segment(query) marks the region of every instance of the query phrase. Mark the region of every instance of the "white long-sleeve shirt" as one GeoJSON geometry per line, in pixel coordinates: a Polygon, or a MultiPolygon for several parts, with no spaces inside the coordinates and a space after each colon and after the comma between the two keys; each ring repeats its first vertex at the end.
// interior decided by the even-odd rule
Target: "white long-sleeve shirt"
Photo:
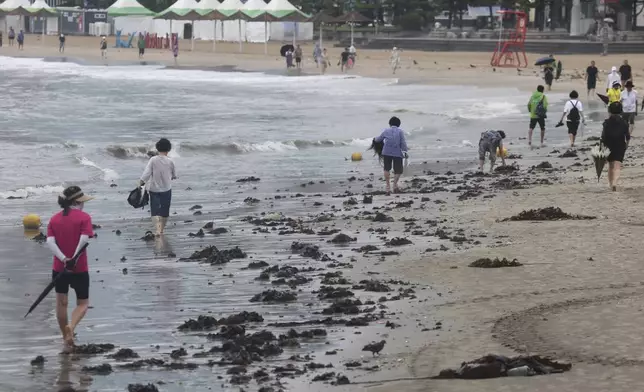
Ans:
{"type": "Polygon", "coordinates": [[[637,92],[633,89],[629,92],[625,89],[621,93],[621,100],[623,108],[623,113],[633,113],[637,112],[637,92]]]}
{"type": "Polygon", "coordinates": [[[615,71],[612,71],[607,77],[607,85],[606,89],[608,90],[608,89],[612,88],[614,82],[619,82],[621,85],[621,77],[619,73],[615,71]]]}
{"type": "Polygon", "coordinates": [[[146,183],[147,188],[151,192],[165,192],[171,190],[171,181],[176,178],[175,167],[173,162],[167,156],[161,155],[157,155],[150,159],[141,177],[141,180],[146,183]]]}

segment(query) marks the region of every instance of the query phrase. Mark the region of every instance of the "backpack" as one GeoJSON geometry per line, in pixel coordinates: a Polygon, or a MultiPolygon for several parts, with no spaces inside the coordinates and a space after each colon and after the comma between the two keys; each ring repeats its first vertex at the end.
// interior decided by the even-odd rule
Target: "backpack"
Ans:
{"type": "MultiPolygon", "coordinates": [[[[579,122],[581,118],[580,115],[579,111],[577,107],[577,103],[575,103],[571,109],[567,116],[567,120],[571,122],[579,122]]],[[[573,102],[571,101],[570,101],[571,103],[573,102]]]]}
{"type": "Polygon", "coordinates": [[[539,100],[535,109],[535,115],[539,118],[547,118],[547,111],[544,105],[544,101],[545,95],[539,100]]]}
{"type": "Polygon", "coordinates": [[[135,208],[143,208],[148,205],[149,199],[149,195],[147,191],[142,187],[138,187],[131,191],[127,199],[128,203],[135,208]]]}

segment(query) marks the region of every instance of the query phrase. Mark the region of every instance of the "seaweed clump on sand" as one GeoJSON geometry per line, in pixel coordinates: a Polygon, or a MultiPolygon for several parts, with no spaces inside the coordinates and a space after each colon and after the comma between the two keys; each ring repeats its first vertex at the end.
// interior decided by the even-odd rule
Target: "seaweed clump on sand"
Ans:
{"type": "Polygon", "coordinates": [[[547,161],[544,161],[534,167],[537,169],[552,169],[553,167],[551,163],[547,161]]]}
{"type": "Polygon", "coordinates": [[[518,259],[509,260],[505,258],[501,259],[497,258],[493,259],[487,258],[481,258],[469,264],[469,267],[484,268],[495,268],[512,267],[516,267],[523,265],[516,260],[518,259]]]}
{"type": "Polygon", "coordinates": [[[519,169],[518,165],[503,165],[496,167],[494,171],[497,173],[503,173],[507,174],[512,173],[519,170],[519,169]]]}
{"type": "Polygon", "coordinates": [[[459,369],[447,369],[441,370],[438,376],[432,377],[434,379],[486,379],[511,376],[523,376],[542,375],[560,373],[571,370],[572,365],[569,363],[563,363],[552,360],[549,358],[536,355],[532,356],[523,356],[507,357],[500,355],[494,355],[490,354],[483,357],[467,362],[463,362],[459,369]]]}
{"type": "Polygon", "coordinates": [[[103,344],[90,344],[74,346],[72,352],[74,354],[83,354],[90,355],[99,354],[103,354],[113,350],[116,347],[112,344],[107,343],[103,344]]]}
{"type": "Polygon", "coordinates": [[[129,384],[128,387],[128,392],[158,392],[158,388],[153,384],[149,384],[145,385],[141,384],[129,384]]]}
{"type": "Polygon", "coordinates": [[[532,210],[523,211],[518,214],[511,217],[501,220],[501,222],[510,221],[542,221],[565,220],[586,220],[597,219],[593,216],[577,215],[573,215],[566,213],[557,207],[546,207],[548,208],[530,209],[532,210]]]}
{"type": "Polygon", "coordinates": [[[567,150],[567,151],[560,155],[559,154],[559,158],[574,158],[579,156],[575,150],[567,150]]]}
{"type": "Polygon", "coordinates": [[[180,261],[203,260],[212,265],[216,265],[223,264],[227,263],[234,259],[242,259],[247,257],[247,254],[238,247],[232,249],[219,251],[216,246],[210,246],[195,252],[187,259],[183,259],[180,261]]]}
{"type": "Polygon", "coordinates": [[[211,316],[200,315],[197,319],[189,319],[177,328],[183,330],[198,331],[211,329],[223,325],[237,325],[249,322],[263,322],[264,320],[262,316],[255,312],[250,312],[244,311],[240,313],[218,319],[211,316]]]}
{"type": "Polygon", "coordinates": [[[250,299],[250,302],[291,302],[297,300],[297,294],[293,292],[289,291],[266,290],[261,293],[257,294],[250,299]]]}
{"type": "Polygon", "coordinates": [[[46,242],[47,238],[42,232],[39,232],[37,235],[32,238],[32,240],[38,243],[42,243],[46,242]]]}

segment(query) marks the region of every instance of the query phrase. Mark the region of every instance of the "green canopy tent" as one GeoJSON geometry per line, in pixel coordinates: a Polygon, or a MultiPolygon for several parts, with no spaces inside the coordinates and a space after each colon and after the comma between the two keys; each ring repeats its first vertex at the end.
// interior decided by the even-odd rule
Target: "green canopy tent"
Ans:
{"type": "MultiPolygon", "coordinates": [[[[218,9],[219,12],[226,16],[228,20],[238,20],[239,38],[239,50],[240,54],[243,50],[242,29],[241,20],[247,20],[248,18],[242,11],[244,4],[239,0],[224,0],[221,4],[218,9]]],[[[222,22],[222,40],[224,37],[224,25],[222,22]]]]}
{"type": "Polygon", "coordinates": [[[47,23],[47,18],[57,16],[57,11],[51,7],[43,0],[36,0],[31,6],[25,9],[30,13],[30,16],[35,16],[39,17],[43,19],[42,32],[42,37],[41,44],[44,45],[47,23]]]}
{"type": "MultiPolygon", "coordinates": [[[[272,0],[266,7],[264,16],[268,22],[296,22],[294,23],[310,21],[311,17],[310,15],[304,13],[291,4],[288,0],[272,0]]],[[[296,38],[296,29],[294,29],[293,36],[293,44],[295,44],[296,38]]]]}
{"type": "Polygon", "coordinates": [[[354,23],[367,23],[373,21],[356,11],[352,11],[348,13],[339,16],[336,20],[341,23],[346,23],[350,25],[350,34],[351,44],[353,47],[354,41],[354,23]]]}
{"type": "Polygon", "coordinates": [[[198,7],[198,3],[194,0],[177,0],[176,2],[165,10],[159,13],[155,17],[155,19],[161,19],[170,20],[170,32],[172,35],[172,21],[175,20],[191,21],[193,25],[191,40],[191,50],[194,50],[194,21],[201,19],[202,15],[197,11],[198,7]]]}
{"type": "Polygon", "coordinates": [[[141,16],[152,16],[156,14],[154,12],[146,8],[135,0],[118,0],[113,4],[107,8],[107,12],[109,16],[116,17],[141,16]]]}
{"type": "Polygon", "coordinates": [[[265,16],[266,14],[265,9],[267,5],[263,0],[248,0],[242,7],[241,11],[246,18],[251,21],[257,21],[262,18],[264,22],[264,50],[265,54],[268,54],[268,21],[265,16]]]}

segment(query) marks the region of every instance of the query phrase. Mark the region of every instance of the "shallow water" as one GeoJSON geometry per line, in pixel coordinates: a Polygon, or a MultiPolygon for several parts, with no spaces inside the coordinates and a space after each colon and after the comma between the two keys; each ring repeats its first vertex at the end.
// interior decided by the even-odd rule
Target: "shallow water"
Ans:
{"type": "MultiPolygon", "coordinates": [[[[332,193],[359,185],[342,184],[350,175],[363,176],[381,171],[369,152],[359,164],[344,160],[354,151],[364,151],[393,114],[401,117],[412,152],[412,174],[426,168],[465,169],[475,164],[477,139],[483,129],[505,129],[512,144],[526,135],[525,94],[513,89],[484,90],[471,87],[438,87],[423,85],[397,85],[397,81],[335,76],[286,77],[262,74],[167,70],[156,67],[85,67],[70,63],[46,63],[36,59],[0,58],[0,86],[5,93],[0,103],[0,138],[4,151],[0,163],[5,168],[0,175],[1,236],[0,281],[0,311],[4,316],[0,332],[0,386],[2,391],[48,390],[69,380],[76,387],[102,391],[121,390],[130,382],[167,382],[163,390],[227,390],[206,366],[190,372],[144,371],[89,377],[78,371],[82,366],[104,362],[105,358],[69,358],[58,356],[60,348],[52,294],[24,321],[24,312],[49,279],[50,253],[42,246],[24,239],[16,224],[24,213],[36,212],[46,219],[56,212],[55,197],[67,184],[75,183],[98,198],[86,206],[96,223],[103,225],[90,249],[92,276],[91,300],[93,308],[78,329],[79,342],[107,342],[136,350],[143,358],[164,357],[173,349],[185,344],[191,354],[207,343],[203,337],[177,333],[176,327],[186,319],[210,312],[219,317],[257,308],[267,322],[309,319],[322,306],[311,294],[317,283],[309,284],[295,304],[270,306],[250,304],[248,298],[272,285],[252,281],[260,272],[241,269],[251,260],[315,267],[315,263],[290,254],[287,246],[299,236],[278,237],[252,234],[249,226],[239,222],[241,216],[269,211],[279,202],[264,200],[279,194],[287,196],[275,208],[297,218],[324,208],[312,209],[313,199],[289,198],[298,191],[307,196],[322,194],[326,205],[332,193]],[[175,184],[171,233],[164,242],[146,243],[138,240],[150,226],[146,211],[131,209],[124,200],[146,164],[146,153],[160,136],[172,139],[179,180],[175,184]],[[196,263],[177,263],[168,253],[186,257],[199,247],[215,243],[222,249],[238,245],[252,257],[220,268],[196,263]],[[186,236],[211,219],[231,233],[199,240],[186,236]],[[49,359],[42,370],[30,368],[28,361],[40,353],[49,359]],[[252,175],[262,178],[260,183],[239,185],[234,180],[252,175]],[[248,195],[263,200],[260,207],[249,207],[242,202],[248,195]],[[203,216],[194,217],[188,207],[203,204],[203,216]],[[299,186],[312,180],[315,185],[299,186]],[[118,238],[113,230],[124,232],[118,238]]],[[[288,355],[333,349],[348,332],[337,330],[319,343],[311,342],[288,355]]],[[[565,129],[548,135],[552,147],[566,142],[565,129]]],[[[375,236],[363,236],[360,246],[377,240],[375,236]]],[[[517,144],[509,149],[520,154],[522,150],[517,144]]]]}

